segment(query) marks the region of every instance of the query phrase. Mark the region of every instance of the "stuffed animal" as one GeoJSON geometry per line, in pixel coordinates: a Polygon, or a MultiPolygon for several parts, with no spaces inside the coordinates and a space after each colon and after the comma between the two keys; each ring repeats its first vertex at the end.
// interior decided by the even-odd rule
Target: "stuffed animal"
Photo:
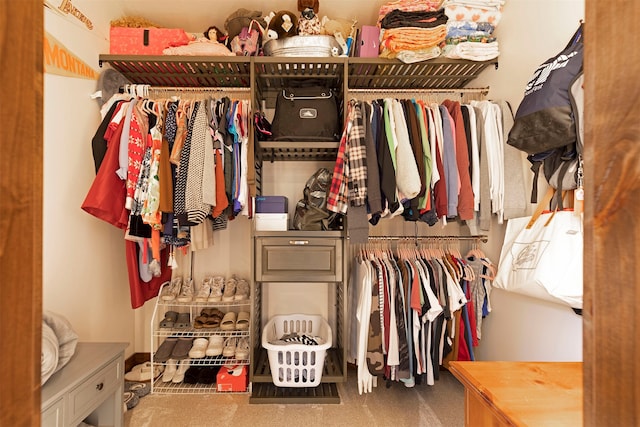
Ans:
{"type": "Polygon", "coordinates": [[[281,10],[274,15],[269,21],[267,32],[267,37],[271,39],[274,38],[280,39],[282,38],[294,36],[298,34],[298,19],[291,11],[281,10]]]}
{"type": "Polygon", "coordinates": [[[312,9],[316,15],[319,11],[319,0],[298,0],[298,12],[302,12],[306,9],[312,9]]]}
{"type": "Polygon", "coordinates": [[[351,46],[356,20],[350,21],[343,19],[330,19],[325,15],[321,21],[322,25],[321,34],[329,35],[333,35],[336,40],[342,49],[343,55],[348,55],[351,46]]]}
{"type": "Polygon", "coordinates": [[[321,23],[317,14],[319,9],[319,0],[298,0],[298,11],[301,12],[298,21],[298,35],[316,35],[320,34],[321,28],[321,23]]]}

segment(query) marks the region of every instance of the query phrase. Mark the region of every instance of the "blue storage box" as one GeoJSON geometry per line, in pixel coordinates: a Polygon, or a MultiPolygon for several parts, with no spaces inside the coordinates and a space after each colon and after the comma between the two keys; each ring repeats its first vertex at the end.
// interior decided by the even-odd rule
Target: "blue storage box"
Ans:
{"type": "Polygon", "coordinates": [[[288,213],[288,201],[287,197],[283,196],[256,196],[255,201],[255,213],[288,213]]]}

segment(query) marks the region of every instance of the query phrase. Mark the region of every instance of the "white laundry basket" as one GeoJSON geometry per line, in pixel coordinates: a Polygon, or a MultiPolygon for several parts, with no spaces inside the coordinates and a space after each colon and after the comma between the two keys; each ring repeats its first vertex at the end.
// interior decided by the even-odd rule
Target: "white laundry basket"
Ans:
{"type": "Polygon", "coordinates": [[[262,335],[262,346],[267,350],[270,368],[274,385],[281,387],[315,387],[321,382],[326,352],[332,345],[332,332],[328,322],[318,315],[290,314],[292,315],[277,315],[270,319],[264,327],[262,335]],[[322,343],[317,345],[310,345],[299,343],[277,343],[284,335],[294,333],[322,338],[322,343]]]}

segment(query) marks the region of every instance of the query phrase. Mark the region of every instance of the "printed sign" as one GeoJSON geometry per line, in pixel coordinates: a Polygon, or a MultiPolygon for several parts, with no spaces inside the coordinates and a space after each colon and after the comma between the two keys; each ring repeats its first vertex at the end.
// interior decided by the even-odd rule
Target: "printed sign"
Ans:
{"type": "Polygon", "coordinates": [[[97,80],[100,74],[97,72],[86,63],[80,59],[49,33],[45,31],[45,35],[43,48],[45,73],[53,74],[57,75],[97,80]]]}

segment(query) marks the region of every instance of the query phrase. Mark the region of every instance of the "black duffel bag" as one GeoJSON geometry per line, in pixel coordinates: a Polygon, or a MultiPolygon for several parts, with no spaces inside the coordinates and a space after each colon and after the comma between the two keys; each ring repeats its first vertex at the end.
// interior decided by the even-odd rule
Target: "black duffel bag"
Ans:
{"type": "Polygon", "coordinates": [[[285,88],[279,92],[276,101],[275,115],[272,124],[272,140],[277,141],[338,141],[341,133],[338,105],[335,94],[332,89],[320,86],[311,86],[307,87],[285,88]]]}

